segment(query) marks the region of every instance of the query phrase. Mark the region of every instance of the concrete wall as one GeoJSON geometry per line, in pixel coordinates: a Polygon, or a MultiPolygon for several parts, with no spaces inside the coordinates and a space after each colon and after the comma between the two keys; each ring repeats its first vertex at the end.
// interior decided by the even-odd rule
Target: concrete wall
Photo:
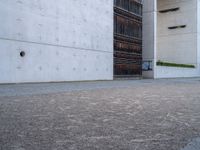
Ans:
{"type": "Polygon", "coordinates": [[[200,0],[197,0],[197,54],[198,52],[197,58],[198,62],[198,66],[200,69],[200,0]]]}
{"type": "MultiPolygon", "coordinates": [[[[153,67],[153,69],[156,64],[156,44],[155,42],[157,37],[156,36],[156,25],[157,19],[156,12],[157,0],[144,0],[143,3],[143,61],[152,61],[153,67]]],[[[146,78],[154,78],[154,70],[152,71],[143,71],[143,76],[146,78]]]]}
{"type": "Polygon", "coordinates": [[[164,78],[187,77],[200,77],[200,68],[199,64],[200,60],[200,50],[198,45],[199,41],[198,36],[199,25],[198,18],[200,18],[198,6],[199,0],[175,0],[177,1],[171,0],[158,0],[158,11],[170,8],[180,7],[180,10],[175,12],[163,13],[163,14],[158,12],[157,23],[157,60],[165,61],[170,62],[188,64],[192,64],[197,67],[193,69],[189,68],[166,67],[157,66],[155,70],[155,78],[164,78]],[[175,25],[187,25],[187,27],[182,29],[169,30],[168,27],[175,25]]]}
{"type": "Polygon", "coordinates": [[[174,12],[164,13],[160,13],[158,12],[157,23],[157,60],[165,61],[170,62],[176,63],[191,64],[197,65],[197,8],[196,1],[198,0],[158,0],[158,10],[163,10],[171,8],[180,7],[180,10],[174,12]],[[168,27],[172,26],[176,26],[178,25],[186,25],[186,28],[177,29],[169,30],[168,27]]]}
{"type": "Polygon", "coordinates": [[[109,0],[57,0],[0,0],[0,48],[1,53],[0,66],[0,83],[36,82],[65,81],[88,80],[109,80],[113,79],[113,1],[109,0]],[[23,58],[19,56],[20,51],[25,51],[26,55],[23,58]]]}
{"type": "Polygon", "coordinates": [[[197,68],[187,68],[171,67],[158,66],[156,67],[155,78],[175,78],[190,77],[200,77],[200,70],[197,66],[197,68]]]}

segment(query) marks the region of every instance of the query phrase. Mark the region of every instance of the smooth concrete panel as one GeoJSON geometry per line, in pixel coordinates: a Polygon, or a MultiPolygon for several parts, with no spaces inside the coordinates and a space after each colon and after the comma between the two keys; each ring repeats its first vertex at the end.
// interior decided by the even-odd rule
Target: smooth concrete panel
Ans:
{"type": "Polygon", "coordinates": [[[113,72],[113,68],[112,70],[113,63],[109,62],[113,59],[113,54],[106,52],[90,51],[78,49],[69,48],[65,47],[59,47],[46,45],[42,45],[30,43],[22,43],[11,41],[0,40],[1,50],[4,59],[0,59],[0,68],[1,74],[0,79],[0,83],[10,83],[33,82],[41,82],[64,81],[69,81],[92,80],[112,80],[113,72]],[[20,57],[19,53],[23,49],[26,53],[25,57],[20,57]]]}
{"type": "Polygon", "coordinates": [[[180,7],[180,10],[173,12],[163,13],[159,13],[158,11],[157,20],[157,60],[175,63],[188,64],[192,64],[197,65],[197,9],[196,0],[189,0],[191,1],[183,0],[158,0],[158,10],[170,9],[171,8],[180,7]],[[173,29],[173,30],[168,29],[168,27],[172,26],[176,26],[179,25],[186,25],[186,28],[173,29]]]}
{"type": "MultiPolygon", "coordinates": [[[[179,3],[189,2],[188,1],[188,0],[157,0],[158,2],[158,6],[165,6],[173,4],[173,5],[179,3]]],[[[197,1],[195,0],[190,0],[192,2],[193,1],[197,1]]]]}
{"type": "Polygon", "coordinates": [[[158,36],[162,36],[178,34],[195,33],[197,32],[197,12],[196,14],[197,9],[196,0],[192,0],[189,2],[185,1],[177,3],[178,2],[174,3],[169,0],[162,1],[164,0],[158,0],[158,10],[162,10],[179,7],[180,9],[180,10],[173,12],[163,13],[159,13],[158,11],[158,36]],[[175,26],[177,25],[187,25],[187,27],[183,29],[171,30],[168,29],[168,27],[175,26]],[[168,3],[165,2],[168,1],[168,3]]]}
{"type": "Polygon", "coordinates": [[[38,82],[90,80],[113,80],[113,1],[109,0],[59,0],[33,0],[29,1],[25,0],[0,0],[0,49],[2,53],[0,61],[0,83],[38,82]],[[26,51],[26,55],[23,59],[18,55],[21,50],[26,51]]]}
{"type": "Polygon", "coordinates": [[[158,66],[157,65],[156,70],[155,78],[175,78],[190,77],[199,77],[200,75],[200,69],[198,68],[190,69],[192,68],[184,68],[170,67],[166,67],[158,66]]]}
{"type": "Polygon", "coordinates": [[[197,50],[198,56],[197,57],[198,61],[198,65],[200,69],[200,0],[197,0],[197,50]]]}
{"type": "Polygon", "coordinates": [[[157,60],[169,62],[174,63],[190,64],[197,65],[197,44],[196,40],[197,34],[185,34],[181,35],[175,35],[159,37],[157,44],[157,60]]]}
{"type": "Polygon", "coordinates": [[[2,38],[23,40],[28,41],[40,43],[56,44],[74,47],[78,47],[113,52],[112,46],[113,34],[112,35],[113,29],[113,5],[110,0],[101,0],[103,1],[95,0],[83,0],[85,1],[78,0],[74,1],[74,0],[65,1],[65,0],[58,1],[52,0],[46,0],[32,1],[22,0],[18,1],[8,0],[2,0],[0,3],[0,13],[2,17],[0,17],[0,30],[1,28],[0,37],[2,38]]]}

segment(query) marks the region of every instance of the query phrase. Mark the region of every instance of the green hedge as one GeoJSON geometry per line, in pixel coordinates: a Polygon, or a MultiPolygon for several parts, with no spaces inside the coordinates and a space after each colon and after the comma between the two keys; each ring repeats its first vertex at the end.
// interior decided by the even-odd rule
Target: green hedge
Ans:
{"type": "Polygon", "coordinates": [[[158,61],[157,64],[157,66],[163,66],[172,67],[176,67],[189,68],[195,68],[195,66],[190,64],[179,64],[166,62],[158,61]]]}

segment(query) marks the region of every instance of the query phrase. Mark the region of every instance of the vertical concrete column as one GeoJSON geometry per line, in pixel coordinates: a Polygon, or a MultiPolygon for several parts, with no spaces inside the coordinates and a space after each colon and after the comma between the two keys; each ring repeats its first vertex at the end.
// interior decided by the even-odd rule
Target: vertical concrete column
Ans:
{"type": "Polygon", "coordinates": [[[152,66],[153,70],[145,71],[143,71],[143,77],[148,78],[154,78],[156,62],[156,44],[157,32],[156,28],[157,24],[157,0],[144,0],[143,3],[144,3],[143,12],[143,61],[148,61],[152,62],[152,66]]]}
{"type": "Polygon", "coordinates": [[[200,70],[200,0],[197,0],[197,57],[198,67],[200,70]]]}

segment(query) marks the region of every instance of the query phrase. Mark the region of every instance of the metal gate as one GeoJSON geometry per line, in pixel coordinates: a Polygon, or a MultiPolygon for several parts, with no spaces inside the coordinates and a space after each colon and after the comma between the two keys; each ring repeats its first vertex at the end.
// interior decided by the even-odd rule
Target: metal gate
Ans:
{"type": "Polygon", "coordinates": [[[124,77],[131,76],[129,77],[137,76],[141,76],[142,72],[142,0],[114,0],[114,73],[115,77],[124,77]]]}

